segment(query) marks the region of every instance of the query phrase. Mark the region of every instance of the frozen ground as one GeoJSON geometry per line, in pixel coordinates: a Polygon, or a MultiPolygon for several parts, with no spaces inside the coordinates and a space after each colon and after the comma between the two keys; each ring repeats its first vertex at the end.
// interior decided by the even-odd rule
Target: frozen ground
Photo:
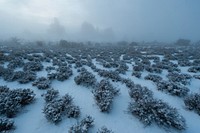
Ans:
{"type": "MultiPolygon", "coordinates": [[[[116,133],[134,133],[132,132],[141,133],[164,133],[169,132],[154,124],[146,127],[140,122],[138,118],[129,114],[127,110],[129,103],[131,99],[128,92],[129,89],[125,85],[120,82],[113,82],[112,80],[108,80],[113,84],[113,86],[120,90],[119,96],[118,94],[114,99],[110,113],[105,113],[101,112],[95,102],[94,97],[92,93],[92,87],[86,87],[78,85],[74,82],[74,78],[78,75],[77,69],[73,63],[72,67],[73,75],[66,80],[62,81],[52,80],[51,87],[59,91],[61,96],[65,95],[66,93],[70,94],[73,98],[75,104],[79,106],[81,110],[81,116],[77,119],[64,117],[62,121],[58,124],[54,124],[48,121],[45,117],[43,111],[44,106],[45,102],[43,97],[41,95],[47,91],[38,89],[30,83],[26,84],[21,84],[16,81],[12,82],[8,82],[1,78],[0,83],[1,86],[5,85],[12,89],[21,88],[29,88],[33,90],[36,95],[36,100],[31,104],[23,108],[21,112],[14,118],[16,129],[11,132],[18,133],[64,133],[68,132],[69,128],[80,120],[87,115],[91,115],[94,119],[94,125],[89,131],[89,133],[93,133],[103,126],[107,127],[116,133]]],[[[161,91],[157,91],[155,83],[149,80],[145,80],[144,77],[150,73],[146,71],[142,71],[141,79],[134,76],[132,76],[132,65],[136,62],[132,61],[131,63],[126,63],[129,68],[128,69],[125,74],[119,74],[123,78],[128,78],[132,80],[135,84],[139,84],[148,87],[154,94],[154,98],[161,99],[166,102],[173,107],[177,108],[179,113],[185,118],[187,126],[186,130],[182,131],[184,133],[198,133],[200,130],[199,122],[200,124],[200,116],[193,111],[187,111],[184,105],[183,98],[177,97],[161,91]]],[[[189,84],[185,85],[190,89],[190,92],[194,92],[199,93],[200,81],[199,79],[192,78],[189,84]]],[[[47,76],[48,72],[44,70],[48,66],[54,66],[50,63],[43,62],[44,69],[37,73],[37,77],[47,76]]],[[[101,62],[98,62],[95,58],[91,60],[97,68],[104,70],[115,70],[115,68],[107,68],[103,67],[101,62]]],[[[94,74],[98,82],[104,78],[99,76],[98,73],[93,70],[88,66],[84,65],[85,68],[90,72],[94,74]]],[[[194,74],[187,71],[189,67],[183,67],[179,66],[181,73],[185,73],[189,74],[193,76],[194,74]]],[[[161,74],[155,74],[161,76],[164,80],[168,80],[167,76],[168,72],[167,70],[163,70],[161,74]]],[[[160,55],[152,55],[157,56],[160,60],[164,59],[164,56],[160,55]]],[[[3,67],[7,68],[8,62],[3,64],[3,67]]],[[[120,60],[123,60],[123,56],[124,55],[120,56],[120,60]]],[[[171,132],[180,132],[175,130],[171,130],[171,132]]],[[[144,50],[141,54],[147,54],[144,50]]],[[[175,60],[171,60],[171,62],[177,63],[175,60]]],[[[18,68],[15,70],[22,70],[22,68],[18,68]]],[[[67,53],[68,56],[71,56],[70,53],[67,53]]],[[[151,64],[154,64],[151,59],[151,64]]],[[[41,52],[39,55],[43,55],[41,52]]],[[[199,72],[195,74],[200,74],[199,72]]]]}

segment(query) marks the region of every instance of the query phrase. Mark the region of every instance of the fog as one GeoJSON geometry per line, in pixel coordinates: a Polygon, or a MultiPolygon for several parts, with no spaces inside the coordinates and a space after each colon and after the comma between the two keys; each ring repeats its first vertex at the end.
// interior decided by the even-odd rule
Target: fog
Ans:
{"type": "Polygon", "coordinates": [[[6,39],[13,37],[23,38],[29,40],[56,40],[63,39],[75,41],[118,41],[122,40],[131,41],[156,41],[172,42],[180,38],[185,38],[196,42],[200,37],[200,7],[199,9],[200,1],[198,0],[0,0],[0,39],[6,39]]]}

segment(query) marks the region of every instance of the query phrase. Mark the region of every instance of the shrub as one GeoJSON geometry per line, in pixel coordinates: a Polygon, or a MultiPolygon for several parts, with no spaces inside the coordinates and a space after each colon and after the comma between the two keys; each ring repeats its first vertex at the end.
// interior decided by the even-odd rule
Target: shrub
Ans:
{"type": "Polygon", "coordinates": [[[56,68],[52,66],[47,66],[45,69],[48,73],[52,71],[50,70],[56,70],[56,68]]]}
{"type": "Polygon", "coordinates": [[[117,81],[121,81],[122,79],[119,74],[118,72],[114,71],[100,70],[99,69],[98,74],[102,77],[113,79],[111,80],[116,82],[117,81]]]}
{"type": "Polygon", "coordinates": [[[129,68],[126,63],[122,62],[121,63],[120,61],[119,66],[116,70],[118,72],[122,74],[126,74],[125,73],[128,69],[129,68]]]}
{"type": "Polygon", "coordinates": [[[200,72],[200,66],[192,66],[194,67],[190,67],[188,70],[188,72],[190,72],[195,73],[200,72]]]}
{"type": "Polygon", "coordinates": [[[45,115],[46,119],[56,124],[57,123],[61,121],[62,119],[62,115],[63,107],[62,109],[63,105],[62,100],[54,100],[52,101],[47,103],[44,108],[43,111],[43,112],[45,115]]]}
{"type": "Polygon", "coordinates": [[[20,79],[18,81],[19,83],[24,84],[28,83],[32,81],[35,81],[36,77],[36,73],[31,71],[27,71],[22,73],[20,74],[22,74],[20,79]]]}
{"type": "Polygon", "coordinates": [[[14,89],[16,90],[12,90],[11,93],[16,93],[16,95],[21,97],[20,102],[21,105],[25,105],[29,104],[34,101],[35,97],[36,94],[30,89],[14,89]]]}
{"type": "Polygon", "coordinates": [[[162,77],[161,77],[157,75],[149,74],[143,78],[146,80],[150,80],[154,82],[158,82],[162,80],[162,77]]]}
{"type": "Polygon", "coordinates": [[[73,117],[71,118],[75,118],[79,117],[80,113],[80,108],[79,107],[74,105],[73,100],[73,99],[70,95],[66,94],[62,97],[63,104],[63,108],[64,112],[67,116],[68,118],[73,117]]]}
{"type": "Polygon", "coordinates": [[[112,67],[110,63],[105,61],[103,63],[103,67],[106,68],[111,68],[112,67]]]}
{"type": "Polygon", "coordinates": [[[44,96],[45,96],[46,105],[44,106],[43,113],[44,113],[47,120],[56,124],[61,121],[63,116],[67,115],[68,118],[73,117],[71,118],[76,118],[80,116],[80,109],[79,107],[74,105],[72,97],[70,95],[66,94],[61,98],[59,99],[57,99],[57,95],[58,95],[57,91],[53,90],[49,90],[44,96]],[[50,97],[46,98],[47,94],[50,96],[50,97]],[[48,94],[53,94],[51,95],[48,94]]]}
{"type": "Polygon", "coordinates": [[[144,70],[144,66],[142,64],[138,64],[138,65],[133,66],[133,71],[143,72],[142,71],[144,70]]]}
{"type": "Polygon", "coordinates": [[[1,72],[0,72],[4,80],[9,82],[12,81],[14,70],[9,68],[2,68],[1,72]]]}
{"type": "Polygon", "coordinates": [[[114,98],[114,96],[118,94],[119,90],[116,90],[109,81],[105,80],[101,80],[99,84],[98,84],[96,89],[93,92],[96,103],[99,107],[102,112],[109,111],[114,98]]]}
{"type": "Polygon", "coordinates": [[[97,133],[115,133],[113,131],[104,126],[102,127],[99,129],[98,129],[97,133]]]}
{"type": "Polygon", "coordinates": [[[194,78],[199,79],[200,79],[200,75],[193,75],[194,78]]]}
{"type": "Polygon", "coordinates": [[[53,80],[57,78],[57,73],[49,73],[48,72],[47,77],[49,80],[53,80]]]}
{"type": "Polygon", "coordinates": [[[65,108],[64,109],[66,114],[68,118],[72,118],[70,117],[75,118],[76,118],[80,116],[80,110],[79,106],[76,106],[72,104],[65,106],[65,108]]]}
{"type": "Polygon", "coordinates": [[[11,60],[8,65],[7,67],[11,69],[14,69],[18,67],[23,67],[24,63],[24,61],[23,60],[19,58],[14,58],[16,59],[11,60]]]}
{"type": "Polygon", "coordinates": [[[130,88],[129,93],[130,97],[134,99],[136,101],[140,100],[141,99],[151,99],[153,96],[153,92],[151,91],[146,87],[142,87],[142,86],[138,84],[137,83],[134,87],[130,88]]]}
{"type": "Polygon", "coordinates": [[[94,75],[86,70],[86,69],[82,70],[81,70],[80,74],[74,78],[75,83],[78,85],[82,85],[87,87],[90,86],[94,86],[95,85],[97,80],[96,79],[94,75]]]}
{"type": "Polygon", "coordinates": [[[87,116],[81,120],[82,121],[77,123],[71,127],[70,128],[68,132],[69,133],[87,133],[90,127],[91,128],[93,125],[94,120],[91,116],[87,116]]]}
{"type": "Polygon", "coordinates": [[[138,78],[141,78],[142,73],[138,71],[133,71],[132,74],[132,76],[134,76],[138,78]]]}
{"type": "Polygon", "coordinates": [[[157,82],[156,86],[157,84],[157,89],[163,91],[167,92],[172,95],[181,96],[181,97],[187,95],[187,94],[189,91],[189,89],[188,88],[177,83],[167,81],[161,80],[163,81],[157,82]]]}
{"type": "Polygon", "coordinates": [[[162,73],[162,69],[156,67],[146,66],[145,65],[145,70],[151,73],[153,73],[154,72],[159,74],[162,73]]]}
{"type": "Polygon", "coordinates": [[[192,94],[189,94],[189,95],[185,97],[184,101],[186,108],[190,110],[194,110],[196,112],[200,115],[200,94],[196,93],[192,94]]]}
{"type": "Polygon", "coordinates": [[[132,102],[129,104],[128,111],[132,114],[139,118],[141,122],[145,124],[146,125],[150,125],[154,122],[158,125],[163,127],[166,129],[170,128],[171,127],[181,130],[184,130],[186,127],[185,120],[182,116],[178,114],[178,111],[174,108],[173,108],[166,103],[160,100],[154,99],[153,96],[153,92],[151,91],[147,88],[140,85],[135,85],[135,87],[130,88],[129,94],[131,98],[133,98],[135,102],[132,102]]]}
{"type": "Polygon", "coordinates": [[[165,129],[174,128],[180,130],[185,130],[186,126],[185,119],[178,113],[177,109],[174,108],[170,106],[166,103],[160,100],[145,98],[141,99],[140,99],[136,102],[131,102],[128,108],[128,109],[130,113],[139,118],[140,121],[146,125],[150,125],[154,122],[159,126],[163,127],[165,129]]]}
{"type": "Polygon", "coordinates": [[[9,88],[6,86],[0,86],[0,95],[3,93],[8,93],[9,92],[9,88]]]}
{"type": "Polygon", "coordinates": [[[0,132],[6,132],[6,131],[14,129],[14,121],[6,118],[0,118],[0,132]]]}
{"type": "Polygon", "coordinates": [[[47,91],[44,95],[41,96],[44,96],[45,102],[49,102],[55,99],[59,96],[59,94],[58,90],[50,89],[48,90],[47,91]]]}
{"type": "Polygon", "coordinates": [[[66,66],[61,66],[57,69],[57,73],[56,77],[58,81],[62,81],[67,80],[71,75],[72,77],[73,73],[70,67],[66,66]]]}
{"type": "Polygon", "coordinates": [[[39,62],[36,62],[33,61],[25,63],[23,70],[26,71],[41,71],[43,69],[43,65],[39,62]]]}
{"type": "Polygon", "coordinates": [[[13,81],[15,81],[21,79],[24,73],[23,71],[15,71],[17,72],[13,72],[13,74],[10,80],[13,81]]]}
{"type": "Polygon", "coordinates": [[[132,81],[130,80],[132,79],[123,79],[122,82],[127,85],[125,86],[129,88],[134,88],[135,86],[134,82],[132,81]]]}
{"type": "Polygon", "coordinates": [[[0,114],[4,114],[8,117],[13,117],[21,110],[22,106],[26,105],[30,103],[35,99],[35,95],[34,92],[29,89],[22,89],[10,90],[5,86],[1,86],[0,89],[1,93],[0,94],[0,114]]]}
{"type": "Polygon", "coordinates": [[[36,81],[32,83],[32,85],[37,87],[39,89],[46,89],[50,88],[50,86],[51,82],[46,78],[45,77],[41,77],[37,79],[36,80],[36,81]]]}
{"type": "Polygon", "coordinates": [[[191,80],[192,76],[188,74],[180,74],[176,72],[172,72],[167,75],[167,76],[169,80],[169,81],[183,83],[181,84],[186,85],[190,83],[190,78],[191,80]]]}

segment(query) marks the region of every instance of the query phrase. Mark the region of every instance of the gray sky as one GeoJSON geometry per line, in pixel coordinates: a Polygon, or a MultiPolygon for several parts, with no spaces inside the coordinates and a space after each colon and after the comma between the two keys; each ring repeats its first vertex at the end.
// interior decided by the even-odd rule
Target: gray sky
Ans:
{"type": "Polygon", "coordinates": [[[101,41],[124,40],[133,41],[131,40],[140,41],[152,41],[156,40],[161,41],[166,41],[170,42],[182,38],[190,39],[194,41],[200,40],[200,0],[0,0],[0,37],[2,39],[15,36],[22,37],[28,39],[56,39],[83,40],[101,41]]]}

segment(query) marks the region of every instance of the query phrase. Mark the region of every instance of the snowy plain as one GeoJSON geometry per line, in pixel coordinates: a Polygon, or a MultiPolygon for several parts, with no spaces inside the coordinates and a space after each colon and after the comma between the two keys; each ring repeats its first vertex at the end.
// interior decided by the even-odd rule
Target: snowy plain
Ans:
{"type": "MultiPolygon", "coordinates": [[[[21,112],[14,118],[16,129],[11,132],[18,133],[66,133],[70,127],[82,118],[87,115],[91,115],[94,119],[94,125],[89,131],[89,133],[94,133],[103,126],[107,127],[116,133],[131,133],[135,132],[140,133],[164,133],[169,132],[159,127],[155,124],[146,127],[135,117],[128,113],[127,109],[128,105],[131,100],[128,92],[128,88],[120,82],[114,82],[110,81],[113,85],[115,87],[120,90],[119,95],[115,97],[112,106],[112,110],[108,113],[102,113],[97,106],[94,99],[92,92],[92,88],[77,85],[74,81],[74,79],[78,74],[77,70],[73,64],[72,66],[73,75],[67,80],[62,82],[60,81],[52,81],[51,87],[59,91],[61,96],[65,95],[66,93],[70,94],[73,98],[75,104],[79,106],[81,110],[81,117],[77,119],[71,118],[64,118],[61,122],[56,125],[50,122],[44,117],[43,110],[45,102],[43,97],[41,95],[45,93],[45,90],[39,90],[30,83],[26,84],[20,84],[16,81],[12,82],[8,82],[0,79],[1,86],[5,85],[12,89],[21,88],[29,88],[33,90],[36,95],[36,100],[31,104],[23,108],[21,112]]],[[[150,73],[143,70],[141,78],[137,78],[132,75],[132,66],[135,62],[131,62],[131,64],[127,63],[129,67],[125,74],[120,74],[121,77],[131,79],[136,84],[140,84],[147,87],[154,93],[154,97],[162,100],[166,102],[173,107],[177,108],[179,113],[186,119],[187,129],[182,133],[199,133],[200,129],[199,122],[200,124],[200,116],[193,111],[189,111],[185,109],[183,99],[168,94],[157,90],[155,83],[149,80],[145,80],[144,77],[150,73]]],[[[200,84],[200,80],[198,79],[192,78],[190,84],[186,86],[189,88],[191,92],[199,92],[200,84]]],[[[43,63],[44,68],[43,71],[37,72],[37,77],[47,76],[47,73],[44,69],[48,66],[52,66],[52,63],[43,63]]],[[[88,71],[94,74],[98,82],[103,78],[99,76],[97,72],[94,72],[89,66],[84,66],[88,71]]],[[[97,61],[94,59],[91,61],[100,69],[111,70],[115,70],[112,68],[105,68],[97,61]]],[[[187,73],[192,75],[194,74],[187,71],[188,67],[179,67],[182,73],[187,73]]],[[[163,79],[167,80],[167,76],[168,72],[164,70],[160,75],[163,79]]],[[[162,60],[164,57],[161,55],[153,55],[158,57],[162,60]]],[[[5,63],[4,65],[5,69],[8,64],[9,63],[5,63]]],[[[173,130],[170,132],[179,132],[173,130]]],[[[123,55],[119,58],[122,59],[123,55]]]]}

